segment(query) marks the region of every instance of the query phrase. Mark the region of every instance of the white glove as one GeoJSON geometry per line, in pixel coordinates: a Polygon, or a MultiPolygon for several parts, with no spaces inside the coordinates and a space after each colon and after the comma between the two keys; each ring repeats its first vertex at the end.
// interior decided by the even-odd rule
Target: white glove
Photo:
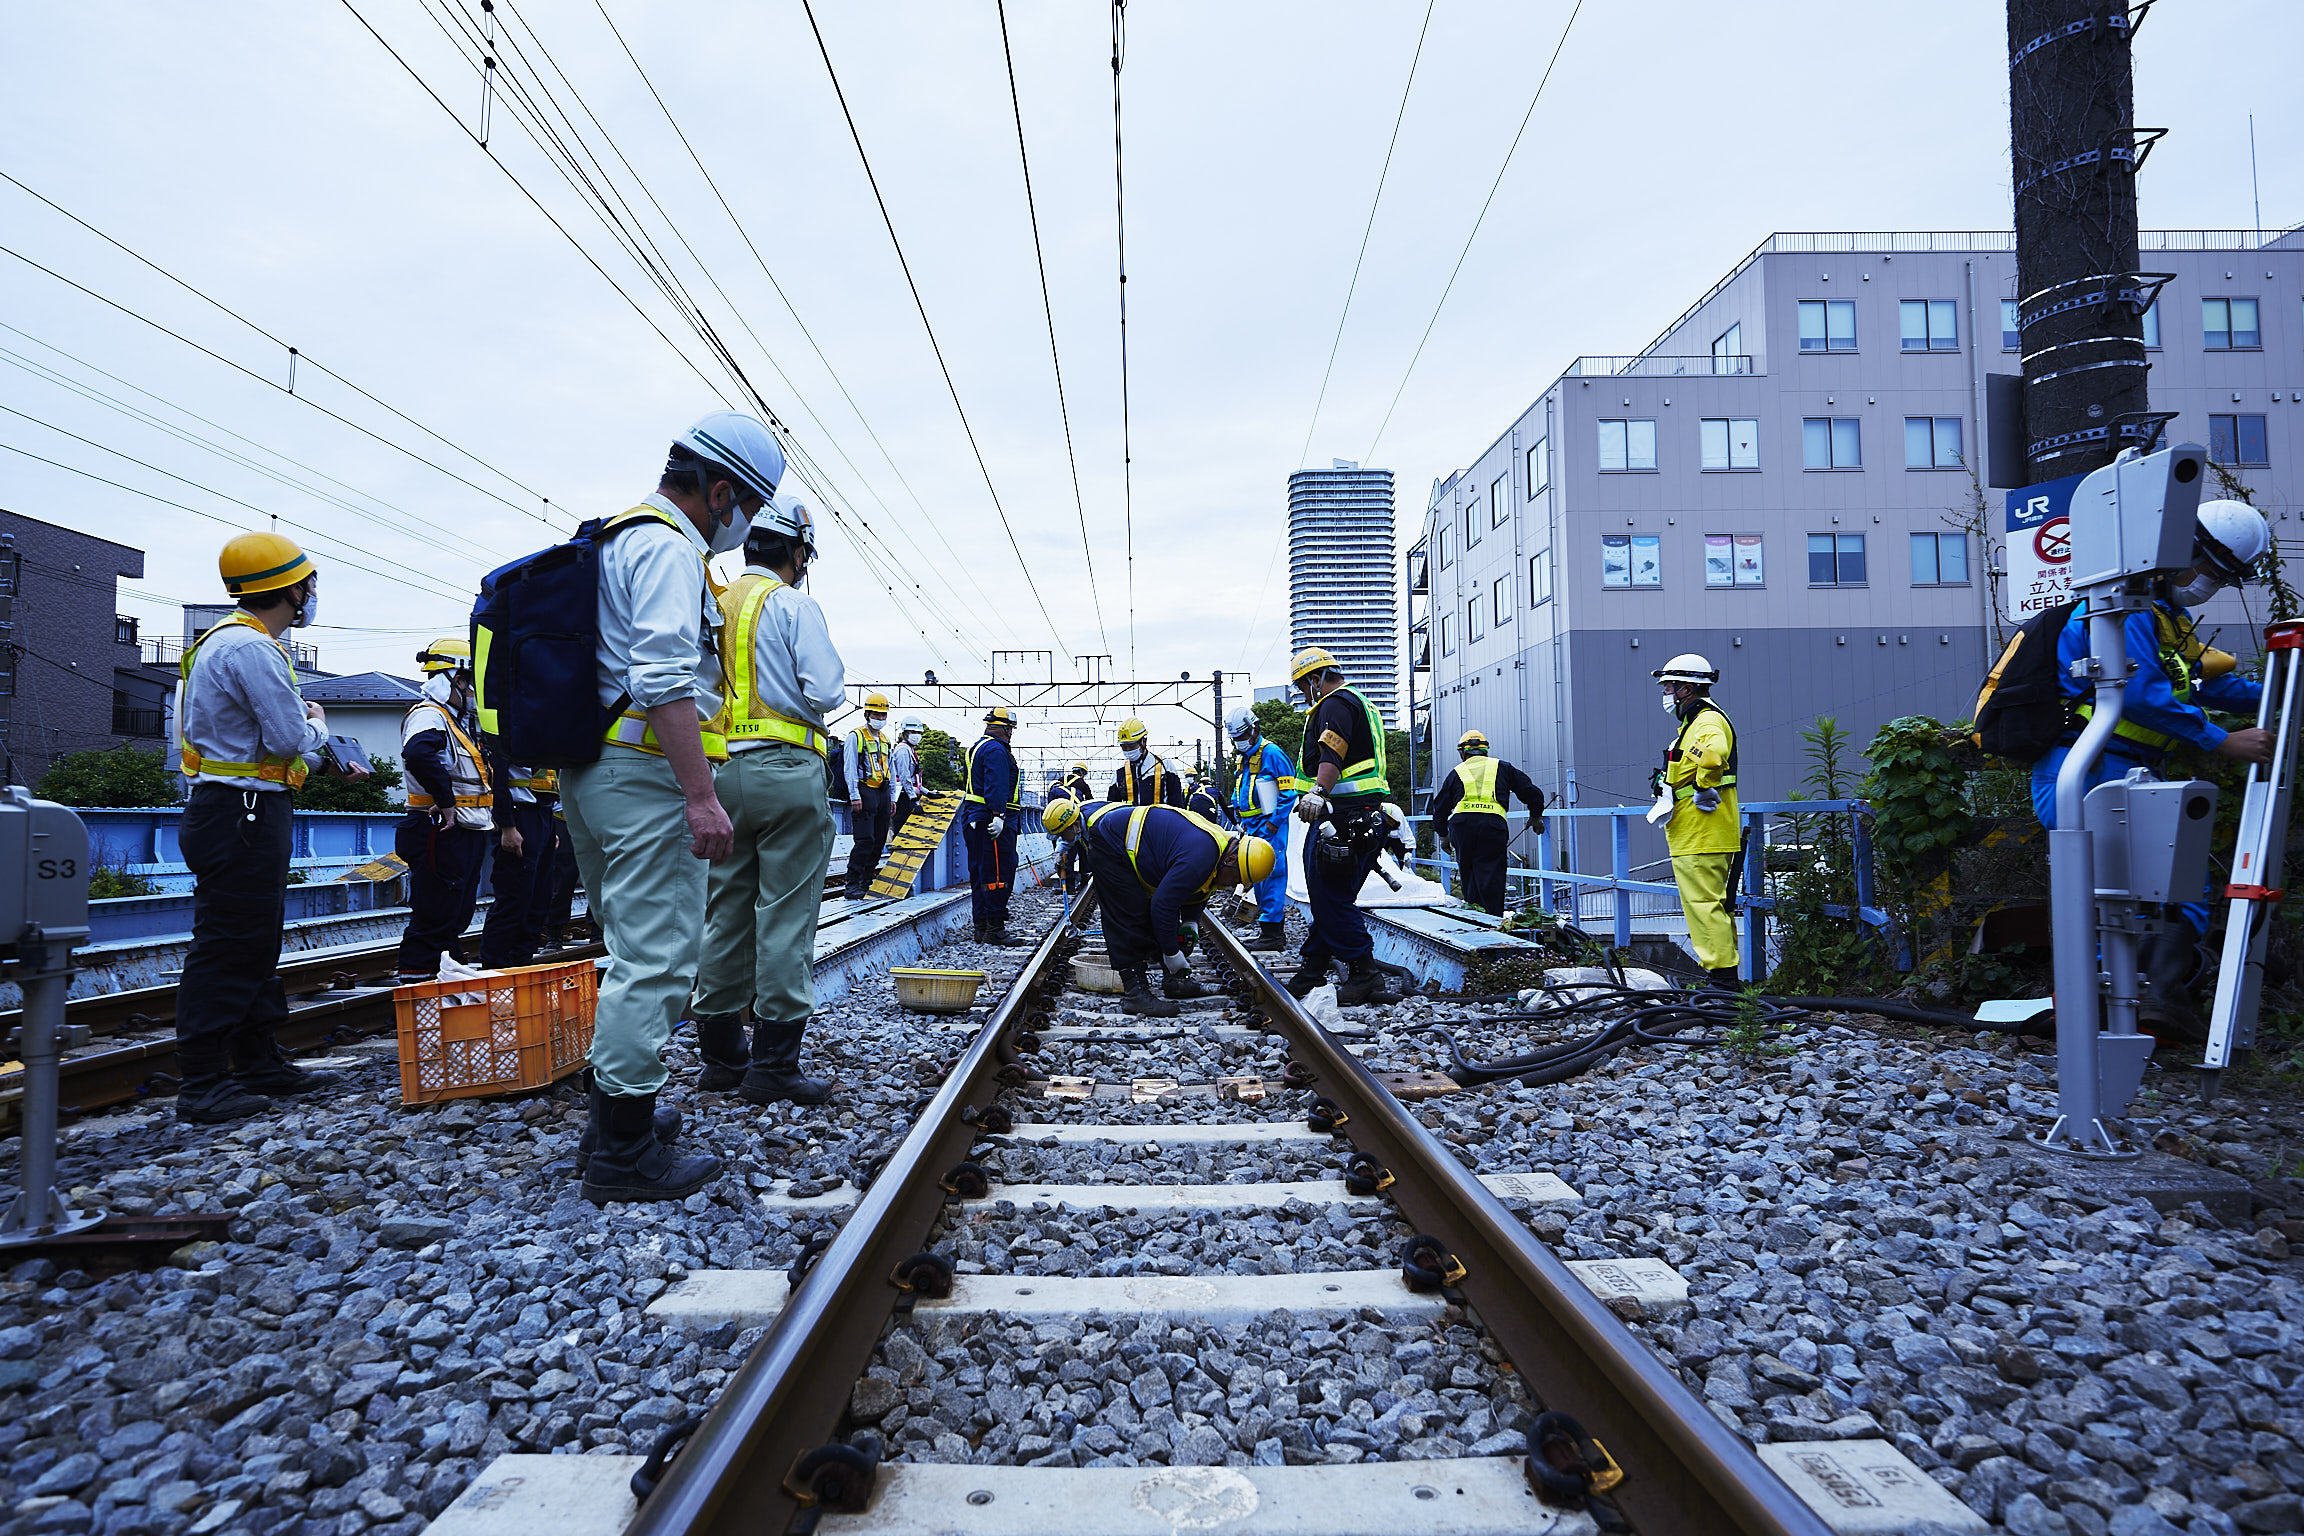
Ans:
{"type": "Polygon", "coordinates": [[[1327,802],[1319,792],[1313,791],[1301,795],[1297,801],[1295,813],[1298,819],[1308,824],[1318,823],[1327,812],[1327,802]]]}
{"type": "Polygon", "coordinates": [[[985,823],[985,834],[988,838],[995,839],[1001,836],[1004,829],[1004,821],[1002,817],[994,816],[985,823]]]}
{"type": "Polygon", "coordinates": [[[1190,967],[1187,958],[1180,952],[1174,952],[1162,956],[1163,969],[1169,974],[1180,976],[1188,973],[1190,967]]]}
{"type": "Polygon", "coordinates": [[[1720,794],[1715,787],[1695,790],[1692,799],[1693,808],[1700,812],[1712,812],[1717,810],[1720,804],[1720,794]]]}

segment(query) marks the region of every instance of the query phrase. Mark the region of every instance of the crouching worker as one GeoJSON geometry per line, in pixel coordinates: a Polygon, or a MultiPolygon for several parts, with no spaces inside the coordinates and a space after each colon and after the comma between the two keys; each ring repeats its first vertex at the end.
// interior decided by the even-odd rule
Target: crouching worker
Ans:
{"type": "Polygon", "coordinates": [[[1108,953],[1124,984],[1124,1012],[1165,1018],[1178,1014],[1177,1001],[1201,997],[1206,990],[1189,976],[1184,924],[1198,921],[1208,895],[1221,888],[1256,884],[1271,874],[1277,857],[1265,839],[1227,829],[1190,813],[1165,806],[1131,807],[1113,802],[1084,807],[1068,798],[1050,801],[1042,816],[1044,831],[1067,841],[1079,839],[1095,881],[1108,953]],[[1162,995],[1155,998],[1148,985],[1148,968],[1156,961],[1164,971],[1162,995]]]}

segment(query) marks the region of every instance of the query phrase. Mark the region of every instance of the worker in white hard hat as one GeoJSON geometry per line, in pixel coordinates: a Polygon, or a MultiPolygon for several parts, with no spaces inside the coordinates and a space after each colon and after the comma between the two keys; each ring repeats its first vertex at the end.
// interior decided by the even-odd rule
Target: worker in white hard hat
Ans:
{"type": "Polygon", "coordinates": [[[1677,723],[1676,735],[1651,783],[1661,798],[1651,819],[1663,821],[1675,879],[1696,958],[1716,985],[1732,989],[1738,985],[1738,953],[1732,903],[1742,855],[1742,829],[1737,796],[1737,745],[1733,724],[1711,696],[1720,674],[1704,656],[1684,652],[1651,673],[1662,687],[1662,707],[1677,723]]]}
{"type": "Polygon", "coordinates": [[[896,742],[889,752],[890,772],[895,798],[890,830],[891,836],[901,831],[906,822],[919,811],[926,789],[920,749],[925,730],[924,722],[917,717],[906,717],[901,722],[896,742]]]}
{"type": "Polygon", "coordinates": [[[1264,738],[1252,706],[1237,707],[1227,719],[1227,733],[1239,758],[1231,806],[1235,820],[1245,831],[1271,842],[1277,853],[1276,869],[1254,887],[1258,906],[1258,932],[1244,947],[1254,951],[1278,953],[1286,952],[1286,852],[1298,790],[1295,768],[1284,749],[1264,738]]]}
{"type": "MultiPolygon", "coordinates": [[[[2155,586],[2151,611],[2130,613],[2124,625],[2131,674],[2123,695],[2122,717],[2086,783],[2089,790],[2142,766],[2158,776],[2188,777],[2165,769],[2170,757],[2186,751],[2254,762],[2271,760],[2273,734],[2250,723],[2227,729],[2210,718],[2209,710],[2255,718],[2262,685],[2236,672],[2236,658],[2199,640],[2192,611],[2222,589],[2250,581],[2273,540],[2263,515],[2243,501],[2220,499],[2199,503],[2192,566],[2155,586]]],[[[2199,967],[2198,937],[2205,937],[2210,911],[2205,901],[2181,908],[2194,935],[2151,934],[2138,945],[2140,1017],[2199,1036],[2201,1022],[2188,990],[2199,967]]],[[[2033,766],[2032,801],[2043,827],[2055,828],[2056,778],[2092,707],[2093,681],[2074,673],[2073,666],[2090,655],[2084,602],[2076,606],[2059,636],[2057,668],[2072,717],[2063,741],[2033,766]]]]}
{"type": "Polygon", "coordinates": [[[890,705],[884,693],[873,691],[863,701],[863,723],[848,732],[831,766],[834,798],[846,800],[850,812],[851,850],[845,874],[844,896],[852,901],[864,898],[878,869],[889,834],[895,799],[891,759],[894,744],[884,730],[890,705]]]}
{"type": "Polygon", "coordinates": [[[415,657],[425,677],[420,700],[404,714],[401,743],[408,813],[395,832],[395,850],[410,871],[410,912],[397,959],[397,980],[404,984],[433,979],[446,955],[463,964],[462,936],[472,920],[496,814],[491,774],[473,716],[473,655],[468,640],[450,636],[435,640],[415,657]]]}

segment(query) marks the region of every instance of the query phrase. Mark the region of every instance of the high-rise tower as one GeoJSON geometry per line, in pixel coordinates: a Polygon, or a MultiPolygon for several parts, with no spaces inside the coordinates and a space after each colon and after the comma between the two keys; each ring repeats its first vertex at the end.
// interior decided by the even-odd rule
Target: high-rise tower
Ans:
{"type": "Polygon", "coordinates": [[[1352,461],[1334,460],[1332,469],[1298,471],[1289,478],[1289,564],[1292,649],[1321,645],[1337,656],[1353,686],[1363,692],[1390,724],[1397,725],[1398,652],[1397,579],[1392,472],[1363,468],[1352,461]]]}

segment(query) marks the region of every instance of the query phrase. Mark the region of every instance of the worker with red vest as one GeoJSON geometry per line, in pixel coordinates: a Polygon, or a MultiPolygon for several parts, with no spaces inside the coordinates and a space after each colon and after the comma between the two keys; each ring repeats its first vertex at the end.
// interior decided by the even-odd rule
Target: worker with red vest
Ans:
{"type": "Polygon", "coordinates": [[[402,730],[402,753],[409,811],[395,831],[395,849],[410,873],[410,912],[398,958],[398,980],[403,984],[430,979],[439,973],[443,954],[465,963],[462,936],[472,920],[495,815],[495,801],[472,710],[472,655],[468,641],[445,636],[418,653],[417,662],[426,675],[422,700],[405,713],[402,730]]]}
{"type": "MultiPolygon", "coordinates": [[[[181,972],[176,1013],[179,1119],[216,1124],[267,1112],[273,1095],[298,1095],[334,1086],[340,1079],[299,1068],[282,1054],[272,1032],[289,1014],[278,970],[293,842],[292,790],[306,781],[308,755],[322,752],[327,739],[324,710],[300,696],[292,660],[281,638],[289,628],[312,624],[319,609],[316,568],[293,541],[273,533],[248,533],[229,540],[218,561],[223,584],[239,607],[184,651],[176,712],[181,767],[190,788],[180,830],[180,849],[195,879],[192,941],[181,972]]],[[[367,777],[367,769],[332,770],[353,781],[367,777]]]]}

